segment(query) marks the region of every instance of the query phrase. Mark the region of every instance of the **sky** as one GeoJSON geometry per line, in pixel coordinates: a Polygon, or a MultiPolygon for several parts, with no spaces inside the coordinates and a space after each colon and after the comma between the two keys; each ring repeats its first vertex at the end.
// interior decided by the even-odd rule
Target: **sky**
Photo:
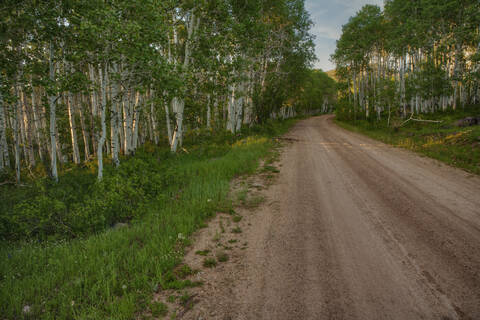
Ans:
{"type": "Polygon", "coordinates": [[[307,12],[308,11],[314,24],[310,32],[316,36],[315,43],[316,47],[315,50],[318,60],[315,64],[315,68],[320,68],[326,72],[335,68],[334,64],[330,62],[330,55],[334,53],[336,46],[336,41],[341,35],[342,26],[348,22],[349,17],[353,16],[357,12],[366,4],[375,4],[383,7],[383,0],[305,0],[307,12]]]}

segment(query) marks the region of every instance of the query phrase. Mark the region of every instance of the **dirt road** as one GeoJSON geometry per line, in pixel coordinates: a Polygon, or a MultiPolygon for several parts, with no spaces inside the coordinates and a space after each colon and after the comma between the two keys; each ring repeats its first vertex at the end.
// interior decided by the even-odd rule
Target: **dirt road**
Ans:
{"type": "Polygon", "coordinates": [[[277,182],[266,191],[268,201],[251,219],[244,236],[249,245],[241,258],[241,267],[232,265],[228,272],[229,289],[208,294],[204,306],[217,310],[203,319],[404,319],[480,319],[480,178],[403,150],[396,149],[337,127],[330,116],[322,116],[299,122],[287,136],[292,142],[285,147],[280,163],[280,171],[277,182]]]}

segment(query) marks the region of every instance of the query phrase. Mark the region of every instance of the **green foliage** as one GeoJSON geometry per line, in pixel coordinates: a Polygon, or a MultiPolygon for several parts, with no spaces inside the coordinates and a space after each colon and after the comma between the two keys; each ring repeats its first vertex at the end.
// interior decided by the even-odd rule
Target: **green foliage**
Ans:
{"type": "Polygon", "coordinates": [[[331,78],[324,72],[320,70],[310,70],[301,90],[298,101],[298,109],[306,113],[313,112],[326,112],[331,110],[336,101],[337,90],[335,80],[331,78]]]}
{"type": "Polygon", "coordinates": [[[475,0],[453,1],[440,1],[436,0],[416,1],[390,0],[385,2],[383,12],[378,6],[366,5],[359,11],[343,26],[342,33],[332,58],[337,65],[336,69],[340,84],[338,88],[342,97],[349,100],[340,102],[338,115],[346,119],[366,119],[370,121],[381,120],[384,112],[389,119],[401,109],[404,118],[410,113],[426,113],[478,104],[480,100],[480,90],[478,74],[480,65],[477,59],[480,43],[480,2],[475,0]]]}
{"type": "MultiPolygon", "coordinates": [[[[239,136],[235,144],[221,143],[228,146],[221,155],[207,156],[205,152],[206,145],[186,146],[189,152],[174,155],[166,150],[147,147],[137,152],[136,156],[124,161],[118,171],[107,166],[103,182],[99,185],[88,167],[65,172],[56,185],[46,180],[22,187],[1,186],[2,238],[15,239],[9,228],[18,226],[8,221],[9,216],[22,217],[12,210],[17,204],[24,203],[21,207],[31,215],[39,214],[44,222],[42,231],[37,231],[33,225],[24,221],[23,234],[36,235],[38,241],[2,242],[0,246],[0,314],[9,320],[27,317],[34,319],[101,319],[105,318],[124,319],[134,318],[137,312],[146,310],[154,293],[160,288],[182,289],[202,284],[181,278],[191,271],[180,268],[177,274],[172,270],[182,259],[184,246],[189,236],[220,208],[229,208],[228,195],[231,179],[241,174],[255,172],[259,158],[267,155],[272,145],[271,134],[264,134],[259,127],[250,129],[257,135],[247,136],[249,130],[239,136]],[[52,218],[61,216],[85,233],[75,239],[54,221],[48,221],[49,213],[52,218]],[[129,221],[129,227],[109,228],[109,221],[120,221],[121,217],[129,221]],[[120,211],[119,215],[100,201],[104,195],[94,193],[100,191],[108,194],[108,204],[120,211]],[[87,207],[85,217],[74,212],[83,206],[87,207]],[[95,220],[94,210],[100,210],[103,218],[95,220]],[[60,239],[56,241],[44,241],[49,238],[60,239]],[[66,218],[75,213],[75,219],[66,218]],[[87,231],[98,229],[92,235],[87,231]],[[25,308],[29,310],[28,315],[23,312],[25,308]],[[94,225],[89,223],[93,217],[94,225]]],[[[269,123],[267,132],[284,133],[295,121],[269,123]]]]}

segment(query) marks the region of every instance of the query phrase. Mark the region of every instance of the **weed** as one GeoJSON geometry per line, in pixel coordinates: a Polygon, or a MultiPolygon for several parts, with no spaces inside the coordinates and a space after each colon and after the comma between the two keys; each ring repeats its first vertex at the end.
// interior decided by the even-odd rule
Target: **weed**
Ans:
{"type": "Polygon", "coordinates": [[[270,165],[267,165],[262,168],[261,172],[265,173],[266,172],[278,173],[281,171],[279,170],[275,167],[270,165]]]}
{"type": "Polygon", "coordinates": [[[225,233],[225,229],[223,225],[223,219],[220,219],[219,221],[219,225],[221,232],[221,233],[225,233]]]}
{"type": "Polygon", "coordinates": [[[245,206],[248,208],[255,208],[259,206],[259,205],[265,201],[265,198],[262,196],[255,196],[251,198],[245,203],[245,206]]]}
{"type": "Polygon", "coordinates": [[[154,302],[150,304],[150,308],[151,312],[154,317],[162,317],[166,316],[168,312],[168,308],[164,303],[160,302],[154,302]]]}
{"type": "Polygon", "coordinates": [[[243,217],[239,215],[234,215],[236,216],[233,216],[232,220],[237,223],[241,221],[243,217]]]}
{"type": "Polygon", "coordinates": [[[215,259],[213,258],[206,258],[203,263],[203,266],[209,268],[211,268],[216,267],[217,263],[215,259]]]}
{"type": "Polygon", "coordinates": [[[225,262],[229,260],[229,258],[228,254],[225,254],[227,253],[220,251],[222,252],[218,252],[216,256],[217,256],[217,260],[220,262],[225,262]]]}
{"type": "Polygon", "coordinates": [[[236,227],[232,229],[232,233],[236,233],[237,234],[242,233],[242,229],[240,227],[236,227]]]}
{"type": "Polygon", "coordinates": [[[210,250],[206,249],[204,250],[200,250],[195,252],[195,254],[202,256],[207,256],[210,252],[210,250]]]}
{"type": "Polygon", "coordinates": [[[232,244],[238,242],[238,240],[236,239],[231,239],[227,241],[229,242],[228,243],[232,244]]]}
{"type": "MultiPolygon", "coordinates": [[[[176,278],[173,272],[169,271],[164,275],[164,276],[161,282],[161,286],[164,290],[169,289],[173,289],[178,290],[186,288],[200,286],[204,283],[196,281],[192,281],[188,279],[185,280],[176,278]]],[[[190,274],[194,274],[192,270],[190,274]]]]}
{"type": "Polygon", "coordinates": [[[181,296],[179,297],[180,303],[186,310],[190,310],[196,302],[194,299],[195,295],[191,295],[190,293],[186,292],[181,296]]]}
{"type": "Polygon", "coordinates": [[[178,278],[183,279],[184,279],[189,276],[195,274],[195,271],[190,268],[187,264],[183,264],[179,269],[178,267],[175,271],[175,274],[178,278]]]}
{"type": "Polygon", "coordinates": [[[237,200],[238,202],[243,204],[246,201],[248,193],[248,187],[244,186],[241,190],[237,192],[237,200]]]}

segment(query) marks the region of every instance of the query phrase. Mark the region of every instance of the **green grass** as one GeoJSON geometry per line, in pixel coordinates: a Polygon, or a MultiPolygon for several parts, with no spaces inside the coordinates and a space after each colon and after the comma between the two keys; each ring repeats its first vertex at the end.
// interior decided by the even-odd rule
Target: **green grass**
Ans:
{"type": "Polygon", "coordinates": [[[150,303],[150,308],[152,315],[153,316],[158,318],[158,317],[162,318],[167,315],[168,311],[168,308],[164,303],[160,302],[150,303]]]}
{"type": "Polygon", "coordinates": [[[225,262],[229,260],[229,255],[224,252],[218,252],[216,255],[218,262],[225,262]]]}
{"type": "Polygon", "coordinates": [[[394,119],[390,128],[385,120],[378,122],[368,122],[364,120],[357,120],[355,123],[351,122],[346,122],[335,120],[337,124],[348,130],[364,134],[374,139],[399,147],[411,150],[432,158],[436,159],[453,166],[461,168],[471,173],[480,174],[480,126],[462,127],[455,126],[455,122],[466,117],[480,115],[480,111],[478,109],[470,109],[453,112],[442,112],[417,116],[415,117],[425,119],[443,121],[439,123],[416,122],[410,121],[405,126],[399,127],[403,120],[399,119],[394,119]]]}
{"type": "Polygon", "coordinates": [[[210,252],[210,250],[206,249],[205,250],[201,250],[194,252],[198,255],[203,256],[207,256],[210,252]]]}
{"type": "Polygon", "coordinates": [[[217,264],[217,263],[215,259],[210,257],[211,258],[205,258],[203,264],[204,267],[211,268],[215,267],[217,264]]]}
{"type": "Polygon", "coordinates": [[[240,227],[236,227],[231,230],[232,233],[236,233],[237,234],[242,233],[242,229],[240,227]]]}
{"type": "Polygon", "coordinates": [[[0,247],[0,314],[7,319],[131,319],[148,309],[154,292],[163,289],[182,289],[200,284],[181,279],[181,275],[173,272],[184,256],[183,248],[189,243],[189,236],[221,208],[231,208],[228,198],[230,181],[241,174],[254,174],[259,159],[268,155],[273,145],[271,137],[285,132],[294,122],[270,123],[262,133],[262,128],[253,128],[248,134],[228,140],[210,141],[187,147],[189,154],[170,155],[154,150],[139,151],[135,157],[124,159],[119,170],[107,169],[105,179],[109,184],[97,186],[94,173],[88,168],[74,170],[61,176],[59,181],[76,181],[75,176],[82,182],[63,191],[58,187],[43,181],[19,188],[5,187],[0,188],[0,204],[9,214],[18,204],[38,196],[64,203],[57,208],[37,206],[31,213],[42,213],[45,220],[43,233],[31,231],[36,226],[22,225],[27,237],[17,239],[14,234],[5,232],[0,247]],[[67,225],[56,234],[49,226],[63,223],[55,217],[69,217],[70,212],[76,212],[72,219],[75,225],[86,226],[80,235],[69,235],[67,225]],[[99,221],[92,229],[87,225],[98,209],[99,215],[104,213],[111,221],[99,221]],[[112,222],[128,222],[130,226],[122,228],[110,228],[112,222]],[[84,216],[81,209],[83,205],[92,207],[84,216]],[[114,214],[117,209],[122,211],[121,220],[114,214]],[[109,197],[102,202],[102,192],[108,193],[109,197]],[[70,197],[71,192],[79,193],[70,197]]]}

